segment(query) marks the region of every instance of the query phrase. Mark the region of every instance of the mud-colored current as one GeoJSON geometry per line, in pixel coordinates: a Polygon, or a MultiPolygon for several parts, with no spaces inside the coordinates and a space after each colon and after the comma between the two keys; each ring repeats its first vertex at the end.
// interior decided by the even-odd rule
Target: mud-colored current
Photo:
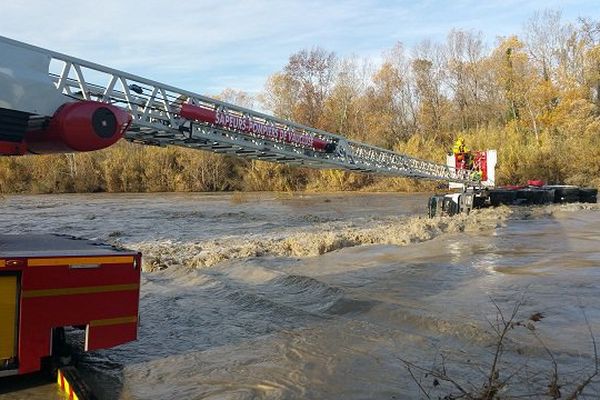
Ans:
{"type": "MultiPolygon", "coordinates": [[[[280,195],[271,193],[220,195],[184,194],[13,196],[2,199],[2,232],[56,232],[101,239],[144,252],[145,257],[142,281],[139,341],[82,356],[77,365],[101,399],[413,399],[461,394],[457,387],[419,369],[442,371],[465,391],[475,393],[487,382],[499,339],[494,329],[519,306],[499,357],[498,372],[504,394],[542,398],[552,377],[555,358],[562,395],[567,395],[595,369],[592,337],[600,336],[600,211],[599,205],[572,205],[514,209],[502,208],[477,211],[465,217],[425,219],[427,195],[357,194],[280,195]]],[[[36,376],[0,380],[0,399],[59,399],[56,388],[36,376]]],[[[600,398],[600,385],[597,379],[587,385],[582,398],[600,398]]]]}

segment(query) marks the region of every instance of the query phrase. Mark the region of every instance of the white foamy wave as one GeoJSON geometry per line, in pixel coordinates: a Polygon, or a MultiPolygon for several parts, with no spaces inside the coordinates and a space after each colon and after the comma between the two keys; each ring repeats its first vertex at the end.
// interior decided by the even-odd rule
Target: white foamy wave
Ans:
{"type": "Polygon", "coordinates": [[[266,256],[279,257],[307,257],[316,256],[348,247],[377,244],[404,245],[430,240],[443,234],[494,229],[502,224],[512,212],[507,206],[491,209],[477,210],[468,215],[428,219],[424,217],[391,218],[366,222],[363,226],[356,226],[352,223],[336,222],[319,223],[304,229],[288,230],[279,235],[254,235],[230,236],[212,240],[193,242],[185,242],[168,240],[137,243],[129,246],[136,248],[144,253],[144,270],[151,271],[178,266],[183,266],[196,269],[210,267],[227,260],[266,256]]]}

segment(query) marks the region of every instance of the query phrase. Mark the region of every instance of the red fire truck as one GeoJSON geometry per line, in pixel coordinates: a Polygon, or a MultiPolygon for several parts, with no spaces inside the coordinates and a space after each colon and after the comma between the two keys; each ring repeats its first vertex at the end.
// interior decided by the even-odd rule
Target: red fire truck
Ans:
{"type": "Polygon", "coordinates": [[[50,356],[59,357],[64,345],[64,328],[71,327],[80,329],[85,333],[84,351],[110,347],[135,340],[137,333],[141,254],[68,236],[50,235],[0,235],[0,376],[28,373],[39,370],[43,360],[51,361],[50,356]]]}

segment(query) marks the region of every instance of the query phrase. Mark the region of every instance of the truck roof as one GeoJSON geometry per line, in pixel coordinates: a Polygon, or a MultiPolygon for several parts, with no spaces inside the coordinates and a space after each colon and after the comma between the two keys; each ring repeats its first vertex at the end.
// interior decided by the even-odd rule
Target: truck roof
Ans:
{"type": "Polygon", "coordinates": [[[0,258],[7,257],[21,257],[25,258],[34,257],[58,257],[81,256],[124,255],[135,255],[137,252],[117,247],[113,245],[67,235],[45,234],[17,234],[13,235],[0,235],[0,258]]]}

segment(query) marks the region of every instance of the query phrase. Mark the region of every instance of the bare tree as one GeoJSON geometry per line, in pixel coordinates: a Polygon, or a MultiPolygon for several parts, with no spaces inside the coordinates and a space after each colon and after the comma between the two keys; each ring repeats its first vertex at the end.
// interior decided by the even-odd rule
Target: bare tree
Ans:
{"type": "Polygon", "coordinates": [[[535,312],[524,318],[520,312],[523,300],[516,301],[509,313],[502,310],[494,299],[490,299],[496,311],[496,319],[487,321],[494,335],[495,343],[489,363],[469,363],[474,372],[483,372],[483,380],[476,382],[467,380],[464,376],[459,378],[454,376],[447,367],[448,361],[442,353],[438,354],[439,360],[433,368],[423,367],[414,362],[400,358],[412,380],[414,381],[422,395],[429,399],[433,398],[433,393],[441,394],[445,400],[461,399],[480,400],[490,400],[532,398],[558,399],[562,397],[561,389],[568,387],[572,388],[564,398],[571,400],[578,399],[600,374],[600,362],[596,341],[591,326],[583,309],[582,314],[592,342],[593,354],[593,368],[588,374],[573,381],[568,381],[560,375],[558,362],[552,351],[537,332],[536,324],[546,317],[543,313],[535,312]],[[534,338],[548,356],[551,365],[547,380],[534,381],[545,372],[536,370],[526,364],[511,364],[503,360],[507,347],[514,340],[509,338],[519,328],[534,338]],[[505,390],[512,384],[513,390],[505,390]]]}
{"type": "Polygon", "coordinates": [[[481,31],[477,33],[457,30],[452,30],[448,35],[444,51],[444,68],[446,72],[445,83],[449,87],[456,111],[460,118],[460,129],[467,129],[479,126],[485,114],[484,109],[484,98],[483,86],[484,75],[482,69],[482,63],[484,56],[484,49],[481,31]]]}
{"type": "Polygon", "coordinates": [[[247,92],[230,88],[225,88],[223,91],[214,97],[215,98],[222,101],[237,105],[238,106],[250,109],[254,108],[254,104],[255,100],[253,96],[248,93],[247,92]]]}
{"type": "Polygon", "coordinates": [[[568,29],[561,22],[561,11],[547,9],[541,12],[535,12],[533,16],[527,21],[525,32],[525,40],[528,52],[545,81],[555,80],[555,72],[560,62],[560,53],[568,35],[568,29]]]}
{"type": "Polygon", "coordinates": [[[295,119],[302,123],[312,126],[317,126],[322,113],[325,100],[330,95],[335,75],[335,70],[337,63],[337,58],[333,52],[328,52],[321,48],[317,47],[310,50],[303,50],[292,55],[284,69],[285,76],[289,79],[293,90],[296,90],[299,94],[298,101],[296,107],[295,119]]]}
{"type": "Polygon", "coordinates": [[[440,134],[444,125],[444,118],[446,115],[444,106],[447,101],[443,95],[442,88],[442,84],[444,72],[443,67],[443,55],[440,46],[435,45],[428,41],[423,41],[414,48],[414,57],[411,64],[415,82],[416,91],[419,97],[419,127],[422,132],[435,136],[440,134]]]}

